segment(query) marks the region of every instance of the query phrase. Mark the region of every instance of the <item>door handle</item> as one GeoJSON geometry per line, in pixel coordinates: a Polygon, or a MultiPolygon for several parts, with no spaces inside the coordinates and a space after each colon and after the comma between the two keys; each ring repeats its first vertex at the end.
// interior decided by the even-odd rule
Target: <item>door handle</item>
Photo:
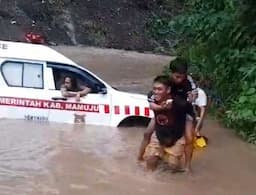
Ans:
{"type": "Polygon", "coordinates": [[[56,101],[59,100],[66,101],[68,99],[65,97],[52,97],[51,99],[56,101]]]}

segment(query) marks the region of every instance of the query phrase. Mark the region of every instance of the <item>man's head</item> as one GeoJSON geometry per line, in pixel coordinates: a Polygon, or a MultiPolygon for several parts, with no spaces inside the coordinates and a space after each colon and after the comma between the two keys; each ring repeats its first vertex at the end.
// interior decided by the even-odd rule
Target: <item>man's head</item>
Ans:
{"type": "Polygon", "coordinates": [[[64,80],[64,84],[67,89],[69,90],[73,90],[77,88],[77,84],[76,79],[72,78],[74,77],[69,76],[65,76],[64,80]]]}
{"type": "Polygon", "coordinates": [[[153,92],[155,100],[159,102],[164,101],[169,95],[171,91],[170,85],[170,81],[168,76],[163,75],[159,75],[161,76],[158,76],[154,79],[153,84],[153,92]]]}
{"type": "Polygon", "coordinates": [[[169,67],[171,71],[170,78],[175,84],[179,84],[183,82],[187,77],[188,64],[186,60],[182,58],[178,57],[175,60],[171,61],[169,67]]]}

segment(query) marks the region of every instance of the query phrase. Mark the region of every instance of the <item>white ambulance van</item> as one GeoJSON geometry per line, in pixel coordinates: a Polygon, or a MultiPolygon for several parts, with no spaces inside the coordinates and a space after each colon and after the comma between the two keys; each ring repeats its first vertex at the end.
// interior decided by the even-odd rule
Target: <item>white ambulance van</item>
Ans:
{"type": "Polygon", "coordinates": [[[85,123],[88,124],[110,126],[117,126],[126,119],[135,118],[144,119],[153,117],[153,113],[149,108],[146,95],[135,94],[119,91],[113,88],[105,82],[92,73],[56,51],[46,46],[24,43],[4,41],[0,41],[0,84],[1,88],[0,93],[0,118],[20,119],[44,121],[68,123],[74,123],[76,114],[79,114],[85,118],[85,123]],[[84,97],[77,103],[74,97],[66,99],[62,97],[60,87],[63,82],[63,76],[69,74],[78,80],[80,84],[84,84],[92,89],[90,93],[84,97]]]}

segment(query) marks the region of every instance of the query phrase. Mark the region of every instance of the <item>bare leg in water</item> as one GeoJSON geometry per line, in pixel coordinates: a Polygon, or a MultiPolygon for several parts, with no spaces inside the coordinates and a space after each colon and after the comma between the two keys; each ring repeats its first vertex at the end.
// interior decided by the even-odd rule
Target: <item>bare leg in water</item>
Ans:
{"type": "Polygon", "coordinates": [[[148,158],[146,162],[148,172],[149,171],[155,171],[158,165],[160,158],[157,156],[152,156],[148,158]]]}
{"type": "Polygon", "coordinates": [[[148,125],[146,132],[145,131],[144,136],[140,146],[138,157],[138,160],[141,161],[143,160],[143,156],[145,152],[145,150],[150,141],[152,135],[154,131],[155,122],[154,118],[152,118],[148,125]]]}
{"type": "MultiPolygon", "coordinates": [[[[194,126],[193,121],[188,119],[186,122],[185,138],[186,142],[185,149],[185,167],[184,167],[186,172],[191,172],[191,162],[193,153],[193,149],[194,131],[194,126]]],[[[154,131],[154,129],[155,121],[153,117],[150,122],[145,133],[144,134],[143,140],[142,140],[139,151],[138,160],[143,160],[143,156],[146,148],[150,141],[152,135],[154,131]]]]}
{"type": "Polygon", "coordinates": [[[192,120],[188,120],[186,121],[185,138],[186,142],[185,149],[185,171],[187,172],[191,172],[191,162],[193,153],[193,149],[194,133],[194,125],[192,120]]]}

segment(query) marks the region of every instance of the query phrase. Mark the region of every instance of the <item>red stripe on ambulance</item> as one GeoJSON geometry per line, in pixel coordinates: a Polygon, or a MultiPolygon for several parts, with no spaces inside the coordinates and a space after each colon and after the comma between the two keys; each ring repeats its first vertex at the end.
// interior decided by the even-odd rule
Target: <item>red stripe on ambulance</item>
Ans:
{"type": "Polygon", "coordinates": [[[110,109],[109,105],[104,105],[104,113],[109,114],[110,113],[110,109]]]}
{"type": "Polygon", "coordinates": [[[150,116],[150,109],[146,107],[145,109],[144,107],[144,115],[146,116],[150,116]]]}
{"type": "Polygon", "coordinates": [[[114,113],[116,115],[120,115],[120,114],[124,115],[128,115],[131,116],[129,115],[141,116],[150,117],[151,114],[150,109],[149,107],[132,106],[127,105],[121,106],[117,106],[117,105],[113,107],[114,113]]]}
{"type": "Polygon", "coordinates": [[[116,114],[120,114],[120,107],[118,106],[114,106],[114,113],[116,114]]]}
{"type": "Polygon", "coordinates": [[[125,106],[125,115],[130,115],[130,107],[129,106],[125,106]]]}
{"type": "Polygon", "coordinates": [[[135,106],[135,115],[140,115],[140,110],[139,106],[135,106]]]}

